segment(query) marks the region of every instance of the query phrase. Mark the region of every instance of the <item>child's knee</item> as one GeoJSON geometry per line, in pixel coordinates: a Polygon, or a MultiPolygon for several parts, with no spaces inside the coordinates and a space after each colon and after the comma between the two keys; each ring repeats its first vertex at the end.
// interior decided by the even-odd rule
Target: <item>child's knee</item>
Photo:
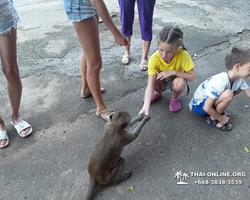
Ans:
{"type": "Polygon", "coordinates": [[[223,92],[224,99],[227,101],[231,102],[233,100],[234,94],[232,91],[233,90],[227,89],[223,92]]]}
{"type": "Polygon", "coordinates": [[[100,70],[102,66],[102,60],[96,60],[98,61],[94,61],[87,63],[87,66],[89,70],[97,71],[101,71],[100,70]]]}
{"type": "Polygon", "coordinates": [[[156,79],[154,87],[156,89],[164,89],[165,90],[167,86],[166,85],[166,81],[164,81],[156,79]]]}
{"type": "Polygon", "coordinates": [[[175,91],[182,91],[184,88],[185,90],[186,82],[183,78],[175,78],[172,84],[172,90],[175,91]]]}

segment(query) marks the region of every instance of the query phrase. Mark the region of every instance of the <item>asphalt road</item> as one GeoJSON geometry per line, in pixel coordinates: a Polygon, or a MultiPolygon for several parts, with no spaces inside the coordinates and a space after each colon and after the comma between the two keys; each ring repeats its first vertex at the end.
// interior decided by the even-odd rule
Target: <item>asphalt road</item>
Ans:
{"type": "MultiPolygon", "coordinates": [[[[249,112],[250,100],[242,94],[236,97],[227,110],[234,128],[229,132],[222,132],[206,125],[205,117],[200,117],[189,111],[188,104],[197,86],[208,77],[225,70],[224,57],[234,45],[241,44],[249,45],[250,33],[249,2],[244,0],[212,1],[183,0],[167,1],[157,0],[154,15],[154,36],[150,51],[151,55],[157,48],[155,36],[167,24],[177,25],[184,31],[184,41],[194,61],[197,78],[196,82],[190,84],[190,94],[180,96],[183,108],[179,113],[171,113],[168,109],[171,93],[166,91],[161,100],[153,105],[150,111],[151,119],[145,126],[140,136],[124,150],[125,169],[133,171],[132,177],[119,185],[104,187],[97,195],[96,199],[169,200],[247,200],[250,195],[250,154],[246,152],[245,147],[250,148],[249,125],[249,112]],[[177,184],[184,181],[189,184],[177,184]],[[134,191],[128,190],[134,185],[134,191]]],[[[86,196],[88,181],[87,165],[91,153],[100,135],[105,122],[95,116],[95,104],[92,98],[80,99],[81,81],[79,64],[82,51],[72,25],[67,19],[61,0],[17,0],[14,5],[23,21],[18,25],[18,60],[23,86],[23,92],[20,112],[23,119],[27,120],[33,126],[34,132],[30,137],[24,139],[19,137],[10,125],[10,107],[6,90],[6,81],[1,71],[0,74],[0,113],[6,123],[10,141],[9,147],[0,151],[0,200],[75,200],[82,199],[86,196]]],[[[141,54],[141,43],[138,19],[136,14],[131,50],[131,62],[127,67],[120,64],[124,48],[114,44],[113,37],[101,21],[100,32],[103,66],[101,73],[101,83],[106,89],[103,98],[110,109],[128,111],[132,116],[136,116],[141,108],[147,80],[147,72],[140,72],[139,65],[141,54]]],[[[118,4],[116,0],[105,1],[115,23],[120,27],[118,4]]]]}

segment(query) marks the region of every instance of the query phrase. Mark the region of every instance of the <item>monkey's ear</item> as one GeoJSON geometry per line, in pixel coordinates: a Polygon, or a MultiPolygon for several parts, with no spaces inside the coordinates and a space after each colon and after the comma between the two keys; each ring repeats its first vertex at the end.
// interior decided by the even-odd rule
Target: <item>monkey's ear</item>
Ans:
{"type": "Polygon", "coordinates": [[[121,127],[121,129],[127,128],[125,127],[129,124],[126,122],[122,122],[121,127]]]}

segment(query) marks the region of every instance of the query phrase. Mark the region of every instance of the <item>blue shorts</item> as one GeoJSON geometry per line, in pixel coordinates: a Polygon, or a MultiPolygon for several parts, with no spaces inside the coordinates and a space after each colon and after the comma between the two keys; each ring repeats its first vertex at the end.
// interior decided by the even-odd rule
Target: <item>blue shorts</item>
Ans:
{"type": "MultiPolygon", "coordinates": [[[[206,100],[207,99],[204,100],[198,105],[193,106],[193,109],[192,109],[196,114],[203,115],[207,114],[204,110],[204,108],[203,110],[206,100]]],[[[214,110],[216,107],[214,104],[213,106],[214,110]]]]}
{"type": "Polygon", "coordinates": [[[0,6],[0,35],[5,34],[11,31],[12,28],[16,28],[17,26],[18,21],[20,20],[18,16],[17,12],[13,5],[10,1],[11,0],[8,0],[1,5],[0,6]]]}
{"type": "Polygon", "coordinates": [[[193,111],[197,114],[202,115],[207,114],[203,109],[203,108],[205,104],[205,101],[207,100],[204,100],[198,105],[193,106],[193,111]]]}
{"type": "Polygon", "coordinates": [[[90,1],[91,0],[63,0],[64,4],[64,8],[70,22],[79,22],[85,19],[87,19],[92,17],[96,15],[97,13],[90,1]]]}

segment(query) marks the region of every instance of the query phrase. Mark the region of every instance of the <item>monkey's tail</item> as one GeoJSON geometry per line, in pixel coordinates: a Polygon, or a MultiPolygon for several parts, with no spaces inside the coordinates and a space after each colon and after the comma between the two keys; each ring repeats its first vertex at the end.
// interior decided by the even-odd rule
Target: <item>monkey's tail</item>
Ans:
{"type": "Polygon", "coordinates": [[[95,195],[96,190],[99,184],[93,180],[90,179],[89,184],[89,186],[87,194],[85,199],[88,200],[93,200],[93,199],[95,195]]]}

